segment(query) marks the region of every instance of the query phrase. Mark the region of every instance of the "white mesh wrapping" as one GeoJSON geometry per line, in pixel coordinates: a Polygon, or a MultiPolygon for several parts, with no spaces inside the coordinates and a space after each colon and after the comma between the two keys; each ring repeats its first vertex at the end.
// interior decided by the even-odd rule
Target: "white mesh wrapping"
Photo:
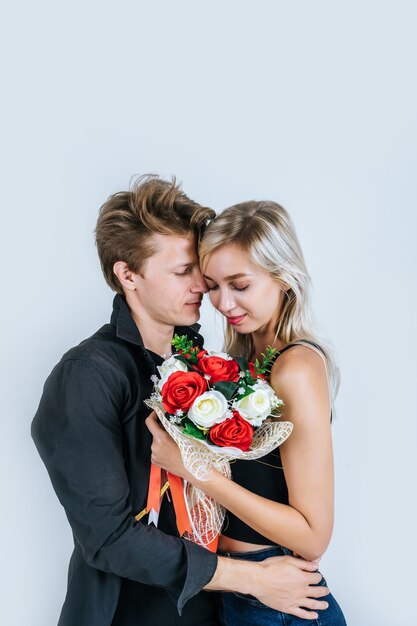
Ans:
{"type": "MultiPolygon", "coordinates": [[[[254,435],[249,451],[245,452],[235,448],[223,448],[209,444],[182,433],[179,427],[166,418],[163,405],[152,400],[145,400],[146,405],[157,413],[160,421],[166,430],[179,446],[185,468],[200,481],[208,480],[212,468],[214,468],[227,478],[231,478],[230,460],[252,460],[261,458],[283,443],[291,434],[293,426],[291,422],[267,422],[254,430],[254,435]]],[[[225,516],[225,508],[200,490],[189,483],[185,482],[184,487],[185,500],[192,528],[192,534],[184,533],[186,538],[205,547],[213,541],[221,531],[225,516]]]]}

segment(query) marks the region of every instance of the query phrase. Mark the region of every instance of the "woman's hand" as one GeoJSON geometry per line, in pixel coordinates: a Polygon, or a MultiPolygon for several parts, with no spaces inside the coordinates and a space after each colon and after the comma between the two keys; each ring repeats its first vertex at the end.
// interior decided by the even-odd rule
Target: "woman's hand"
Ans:
{"type": "Polygon", "coordinates": [[[151,460],[153,464],[175,475],[188,480],[190,476],[184,466],[179,448],[174,440],[164,429],[159,423],[156,413],[152,412],[144,422],[154,438],[151,447],[151,460]]]}

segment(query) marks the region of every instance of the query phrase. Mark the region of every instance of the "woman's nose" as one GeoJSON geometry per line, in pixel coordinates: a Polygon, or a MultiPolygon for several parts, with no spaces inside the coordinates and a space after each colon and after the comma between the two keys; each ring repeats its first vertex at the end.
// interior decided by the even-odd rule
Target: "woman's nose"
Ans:
{"type": "Polygon", "coordinates": [[[223,314],[225,314],[233,310],[236,306],[234,300],[231,296],[230,292],[227,291],[223,293],[220,293],[220,296],[217,307],[219,311],[223,314]]]}

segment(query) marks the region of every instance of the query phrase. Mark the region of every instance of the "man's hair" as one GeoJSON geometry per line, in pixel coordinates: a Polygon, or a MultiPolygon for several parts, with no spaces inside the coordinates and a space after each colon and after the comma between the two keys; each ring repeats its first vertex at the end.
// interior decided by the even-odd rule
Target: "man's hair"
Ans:
{"type": "Polygon", "coordinates": [[[215,213],[212,209],[199,205],[187,196],[173,178],[170,182],[159,178],[155,175],[147,175],[138,179],[133,185],[130,191],[123,191],[110,196],[100,209],[95,232],[97,249],[104,277],[111,288],[119,293],[123,294],[122,286],[112,270],[116,261],[124,261],[132,272],[140,274],[147,259],[155,253],[156,249],[152,236],[153,233],[182,236],[194,235],[197,246],[202,231],[208,220],[215,218],[215,213]]]}

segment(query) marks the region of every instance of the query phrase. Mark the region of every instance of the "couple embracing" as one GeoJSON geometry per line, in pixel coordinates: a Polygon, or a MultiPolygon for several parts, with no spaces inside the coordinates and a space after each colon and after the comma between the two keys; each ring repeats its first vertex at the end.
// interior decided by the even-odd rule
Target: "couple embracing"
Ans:
{"type": "Polygon", "coordinates": [[[309,304],[309,277],[297,237],[287,212],[275,202],[245,202],[226,209],[219,215],[189,199],[175,183],[149,177],[139,180],[131,191],[116,193],[101,207],[96,228],[96,243],[105,280],[116,293],[110,322],[65,354],[48,377],[32,427],[32,435],[73,531],[74,548],[69,567],[67,592],[58,626],[223,626],[316,624],[331,626],[345,626],[344,616],[318,569],[318,561],[329,543],[333,524],[333,469],[331,435],[331,409],[339,377],[330,349],[315,335],[309,304]],[[173,333],[184,335],[196,345],[204,346],[197,322],[202,298],[206,292],[215,308],[226,318],[225,352],[254,361],[271,346],[277,350],[268,381],[284,401],[283,418],[294,423],[293,433],[282,446],[256,461],[235,460],[232,467],[233,481],[213,470],[208,480],[200,483],[184,467],[179,448],[143,402],[152,394],[152,381],[163,361],[171,355],[173,333]],[[157,529],[146,517],[135,519],[146,504],[151,463],[196,485],[227,509],[226,523],[220,536],[217,554],[179,536],[173,506],[168,494],[162,500],[157,529]]]}

